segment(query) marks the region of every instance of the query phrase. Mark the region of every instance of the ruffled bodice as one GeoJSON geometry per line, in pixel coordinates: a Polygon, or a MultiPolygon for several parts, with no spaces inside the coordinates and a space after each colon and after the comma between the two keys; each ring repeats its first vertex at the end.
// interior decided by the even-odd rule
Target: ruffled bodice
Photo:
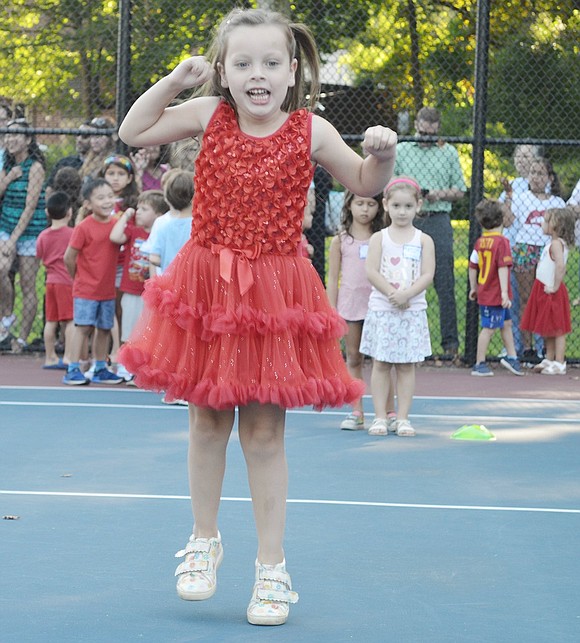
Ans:
{"type": "Polygon", "coordinates": [[[207,248],[215,245],[250,250],[255,257],[262,253],[271,254],[295,255],[301,239],[302,223],[308,190],[313,174],[310,146],[311,115],[306,109],[293,112],[279,130],[266,138],[256,138],[245,134],[239,129],[234,111],[228,103],[222,101],[217,108],[204,135],[202,148],[196,163],[195,188],[193,211],[192,240],[207,248]]]}
{"type": "Polygon", "coordinates": [[[120,350],[119,359],[135,377],[138,387],[165,391],[166,400],[184,399],[198,406],[225,409],[254,402],[279,405],[284,408],[311,405],[319,409],[326,405],[339,406],[359,398],[365,385],[349,376],[337,341],[346,331],[346,325],[329,303],[323,285],[311,262],[298,254],[306,198],[313,172],[310,156],[311,138],[311,116],[305,109],[292,113],[278,131],[266,138],[255,138],[240,132],[233,109],[221,102],[206,129],[196,167],[192,235],[164,273],[145,284],[145,311],[128,342],[120,350]]]}

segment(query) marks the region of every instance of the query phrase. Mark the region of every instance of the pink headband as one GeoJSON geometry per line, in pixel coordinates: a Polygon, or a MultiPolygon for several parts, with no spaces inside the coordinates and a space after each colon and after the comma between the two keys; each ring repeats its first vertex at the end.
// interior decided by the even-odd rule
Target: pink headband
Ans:
{"type": "Polygon", "coordinates": [[[396,177],[391,179],[387,185],[384,190],[385,195],[389,189],[398,183],[402,183],[410,185],[416,189],[420,194],[421,190],[419,184],[415,180],[407,178],[401,177],[396,177]]]}

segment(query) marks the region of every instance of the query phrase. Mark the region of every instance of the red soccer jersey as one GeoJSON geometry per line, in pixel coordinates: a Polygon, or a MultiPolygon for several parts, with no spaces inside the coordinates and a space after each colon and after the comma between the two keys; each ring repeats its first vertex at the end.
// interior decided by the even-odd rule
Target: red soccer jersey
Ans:
{"type": "Polygon", "coordinates": [[[69,245],[78,251],[76,270],[73,286],[73,297],[102,301],[114,299],[116,295],[115,282],[117,259],[119,251],[119,246],[110,241],[109,236],[116,222],[113,218],[103,222],[99,222],[91,215],[85,219],[73,229],[73,234],[69,245]]]}
{"type": "MultiPolygon", "coordinates": [[[[510,246],[508,239],[499,233],[485,232],[476,242],[469,261],[469,267],[478,270],[478,284],[477,301],[479,305],[501,306],[501,287],[499,279],[499,268],[503,267],[512,268],[512,258],[510,246]]],[[[512,297],[508,271],[508,297],[512,297]]]]}

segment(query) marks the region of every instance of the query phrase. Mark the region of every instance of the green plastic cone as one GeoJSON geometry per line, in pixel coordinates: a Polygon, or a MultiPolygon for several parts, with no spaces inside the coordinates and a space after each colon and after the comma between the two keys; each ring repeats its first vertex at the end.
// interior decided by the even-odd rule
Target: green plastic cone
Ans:
{"type": "Polygon", "coordinates": [[[451,438],[459,440],[493,441],[496,439],[493,433],[492,433],[483,425],[477,425],[473,424],[471,425],[465,425],[452,434],[451,438]]]}

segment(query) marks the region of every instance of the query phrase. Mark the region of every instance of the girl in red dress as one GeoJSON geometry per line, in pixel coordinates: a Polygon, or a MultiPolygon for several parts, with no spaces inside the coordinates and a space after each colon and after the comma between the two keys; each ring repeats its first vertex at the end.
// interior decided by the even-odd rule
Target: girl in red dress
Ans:
{"type": "Polygon", "coordinates": [[[542,226],[543,232],[551,237],[551,241],[544,247],[537,267],[534,284],[520,324],[522,329],[541,335],[545,342],[545,359],[533,369],[547,375],[562,375],[566,373],[565,351],[567,334],[571,332],[570,301],[564,281],[569,246],[575,243],[574,231],[575,215],[567,208],[546,210],[542,226]]]}
{"type": "Polygon", "coordinates": [[[152,146],[203,135],[196,167],[191,237],[164,274],[148,282],[144,296],[147,307],[132,337],[120,351],[120,358],[142,388],[166,391],[166,398],[186,399],[190,404],[189,474],[194,520],[193,534],[179,555],[186,558],[176,571],[178,596],[186,600],[202,600],[212,596],[216,588],[216,570],[224,556],[217,520],[225,463],[226,448],[238,407],[238,432],[247,467],[258,538],[254,589],[246,615],[251,624],[276,625],[286,622],[290,603],[296,600],[285,565],[283,545],[288,477],[284,446],[285,408],[309,405],[317,408],[354,402],[363,392],[363,383],[349,377],[337,340],[345,333],[344,323],[328,302],[323,285],[309,259],[298,255],[304,210],[315,164],[323,165],[339,182],[358,194],[371,197],[382,190],[393,170],[397,134],[380,125],[367,129],[362,143],[365,159],[353,151],[329,122],[301,107],[306,65],[310,69],[310,107],[315,103],[318,84],[318,53],[309,29],[274,12],[236,9],[220,24],[208,57],[196,56],[181,63],[137,100],[118,131],[121,138],[131,146],[152,146]],[[208,84],[205,93],[177,105],[169,106],[182,91],[208,84]]]}

